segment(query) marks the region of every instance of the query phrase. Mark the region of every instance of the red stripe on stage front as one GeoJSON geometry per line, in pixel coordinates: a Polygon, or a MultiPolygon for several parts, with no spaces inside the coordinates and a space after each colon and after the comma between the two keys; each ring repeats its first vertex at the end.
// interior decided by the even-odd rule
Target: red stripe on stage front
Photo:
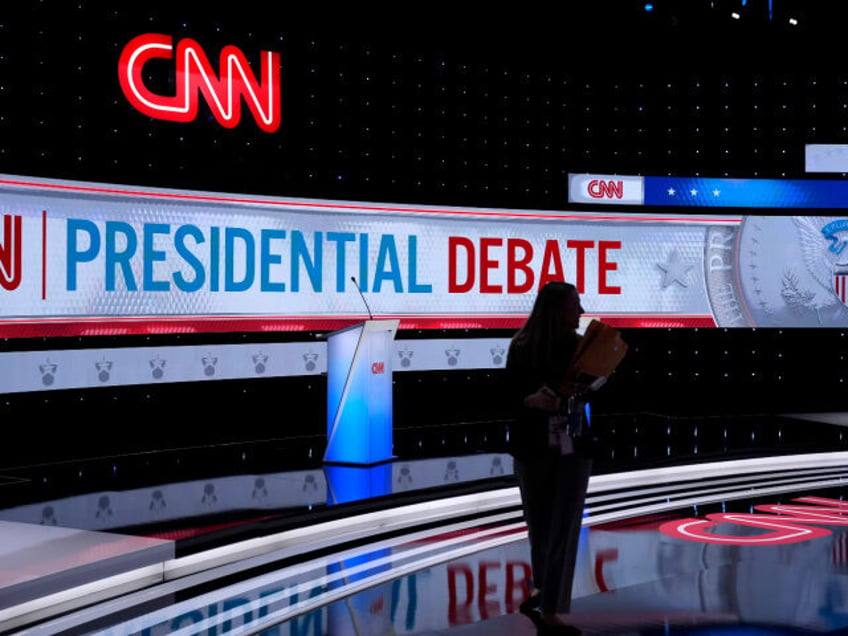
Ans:
{"type": "MultiPolygon", "coordinates": [[[[334,317],[277,317],[269,316],[249,317],[233,316],[211,317],[97,317],[0,320],[0,338],[107,336],[157,334],[220,333],[235,332],[299,332],[334,331],[365,320],[366,316],[351,315],[334,317]]],[[[519,329],[526,317],[522,315],[454,316],[395,316],[379,316],[383,319],[399,319],[401,330],[498,329],[519,329]]],[[[717,326],[712,317],[700,315],[683,316],[629,315],[624,316],[586,315],[618,328],[707,328],[717,326]]]]}

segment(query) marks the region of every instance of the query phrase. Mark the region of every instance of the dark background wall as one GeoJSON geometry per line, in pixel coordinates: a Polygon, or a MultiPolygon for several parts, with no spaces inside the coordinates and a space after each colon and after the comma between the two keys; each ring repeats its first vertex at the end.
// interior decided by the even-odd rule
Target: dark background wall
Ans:
{"type": "MultiPolygon", "coordinates": [[[[838,34],[848,11],[839,3],[743,0],[656,1],[653,12],[644,11],[644,1],[616,0],[570,3],[565,8],[456,15],[436,6],[404,16],[341,15],[331,9],[307,15],[263,2],[244,2],[220,11],[187,3],[146,2],[106,5],[88,0],[45,2],[4,3],[0,16],[0,171],[14,174],[193,189],[326,198],[438,204],[560,209],[566,206],[568,172],[751,177],[803,177],[803,143],[838,143],[848,138],[848,70],[838,34]],[[236,44],[257,67],[259,50],[278,51],[282,62],[282,127],[274,134],[263,133],[248,117],[232,131],[218,125],[203,103],[197,120],[189,125],[149,119],[131,107],[119,89],[116,63],[125,44],[136,35],[153,32],[198,40],[214,61],[223,45],[236,44]],[[788,25],[789,16],[798,16],[798,27],[788,25]]],[[[162,92],[174,91],[173,63],[151,64],[149,81],[162,92]]]]}
{"type": "MultiPolygon", "coordinates": [[[[219,10],[189,2],[109,3],[79,0],[4,3],[0,11],[0,172],[28,176],[224,192],[403,203],[555,209],[567,209],[567,174],[581,172],[656,175],[781,178],[816,177],[804,173],[804,144],[848,142],[848,57],[842,51],[839,29],[848,15],[838,2],[657,0],[649,13],[643,1],[603,0],[497,14],[492,8],[462,17],[432,4],[393,14],[295,13],[283,6],[245,2],[219,10]],[[196,39],[210,52],[235,44],[255,63],[260,50],[280,51],[282,61],[282,127],[274,134],[263,133],[248,117],[232,131],[222,128],[203,104],[196,122],[181,124],[150,119],[131,108],[118,87],[117,60],[126,41],[148,31],[196,39]]],[[[279,436],[281,417],[301,436],[320,438],[324,427],[321,383],[293,379],[2,396],[0,418],[29,441],[8,451],[7,463],[208,443],[237,443],[279,436]],[[245,415],[234,427],[232,413],[245,415]]],[[[599,413],[738,413],[844,409],[846,330],[741,330],[643,329],[624,331],[632,350],[625,364],[596,399],[599,413]]],[[[498,373],[407,375],[397,381],[396,426],[412,430],[499,420],[498,373]]],[[[150,345],[151,337],[3,341],[4,350],[150,345]]],[[[237,342],[270,335],[221,334],[193,336],[191,342],[237,342]]],[[[174,75],[159,69],[162,92],[173,91],[174,75]]],[[[151,336],[156,344],[186,344],[179,336],[151,336]]]]}

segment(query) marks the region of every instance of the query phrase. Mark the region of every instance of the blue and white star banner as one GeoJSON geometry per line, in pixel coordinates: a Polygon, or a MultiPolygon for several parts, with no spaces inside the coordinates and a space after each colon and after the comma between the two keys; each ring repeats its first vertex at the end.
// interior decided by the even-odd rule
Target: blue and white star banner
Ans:
{"type": "Polygon", "coordinates": [[[715,178],[679,178],[645,177],[645,205],[662,206],[683,206],[737,208],[756,208],[820,210],[845,209],[848,205],[848,181],[830,180],[725,179],[715,178]]]}
{"type": "Polygon", "coordinates": [[[798,209],[808,212],[818,210],[848,209],[848,180],[738,179],[720,178],[601,175],[590,174],[572,174],[569,178],[569,202],[579,203],[676,207],[762,209],[798,209]]]}

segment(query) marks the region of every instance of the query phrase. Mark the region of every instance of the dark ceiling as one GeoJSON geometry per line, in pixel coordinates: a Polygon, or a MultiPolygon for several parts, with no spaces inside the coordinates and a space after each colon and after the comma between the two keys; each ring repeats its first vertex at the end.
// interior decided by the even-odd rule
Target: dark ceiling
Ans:
{"type": "MultiPolygon", "coordinates": [[[[593,0],[506,13],[494,9],[455,16],[456,4],[370,14],[316,4],[306,13],[247,1],[220,11],[190,3],[158,2],[111,4],[80,0],[73,2],[4,3],[0,22],[0,173],[179,188],[322,198],[465,205],[558,208],[566,205],[568,172],[803,178],[803,144],[848,142],[848,57],[841,42],[846,3],[751,0],[656,1],[649,12],[643,2],[593,0]],[[220,126],[203,103],[194,122],[182,123],[153,119],[135,110],[120,91],[116,64],[126,42],[143,32],[197,40],[215,63],[221,47],[235,45],[254,63],[262,50],[279,51],[282,63],[282,126],[274,133],[265,133],[246,118],[233,130],[220,126]]],[[[174,89],[174,65],[151,66],[149,82],[163,92],[174,89]]]]}

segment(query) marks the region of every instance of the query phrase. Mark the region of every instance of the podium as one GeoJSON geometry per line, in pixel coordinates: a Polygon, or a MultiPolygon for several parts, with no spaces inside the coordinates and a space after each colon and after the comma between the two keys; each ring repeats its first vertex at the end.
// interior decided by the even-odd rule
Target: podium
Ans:
{"type": "Polygon", "coordinates": [[[393,410],[392,389],[392,366],[393,342],[400,320],[368,320],[328,334],[327,419],[327,445],[323,459],[325,463],[364,466],[377,464],[392,459],[392,414],[393,410]]]}

